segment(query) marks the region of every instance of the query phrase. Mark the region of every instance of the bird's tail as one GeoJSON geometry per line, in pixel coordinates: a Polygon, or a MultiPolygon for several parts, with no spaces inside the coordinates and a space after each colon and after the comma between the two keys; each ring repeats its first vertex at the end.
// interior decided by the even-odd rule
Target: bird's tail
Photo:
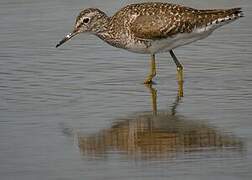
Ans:
{"type": "Polygon", "coordinates": [[[244,12],[243,14],[242,8],[233,8],[231,9],[224,9],[226,10],[221,9],[205,10],[200,10],[198,16],[202,17],[202,19],[205,23],[207,25],[221,25],[226,24],[235,20],[241,17],[244,17],[244,12]]]}

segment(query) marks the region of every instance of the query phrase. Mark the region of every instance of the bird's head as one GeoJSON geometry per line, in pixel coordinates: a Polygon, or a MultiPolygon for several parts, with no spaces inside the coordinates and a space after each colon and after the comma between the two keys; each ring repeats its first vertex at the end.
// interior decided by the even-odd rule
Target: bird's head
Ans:
{"type": "Polygon", "coordinates": [[[65,36],[65,37],[55,46],[58,47],[64,43],[69,40],[73,37],[80,33],[87,32],[95,34],[97,34],[106,30],[109,19],[109,17],[102,11],[98,9],[94,8],[87,8],[89,9],[85,9],[80,12],[76,19],[74,27],[72,32],[65,36]]]}

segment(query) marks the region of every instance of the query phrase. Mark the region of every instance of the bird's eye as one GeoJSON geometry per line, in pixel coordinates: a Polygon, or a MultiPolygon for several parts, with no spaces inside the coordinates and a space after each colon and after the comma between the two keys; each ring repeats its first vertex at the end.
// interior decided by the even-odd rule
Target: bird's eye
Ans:
{"type": "Polygon", "coordinates": [[[90,19],[91,18],[84,18],[83,21],[83,23],[88,23],[90,19]]]}

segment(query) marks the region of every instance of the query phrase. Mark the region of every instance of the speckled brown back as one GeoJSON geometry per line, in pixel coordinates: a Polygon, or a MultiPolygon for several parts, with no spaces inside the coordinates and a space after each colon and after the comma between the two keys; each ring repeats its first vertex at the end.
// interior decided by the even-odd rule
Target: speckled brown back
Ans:
{"type": "Polygon", "coordinates": [[[125,7],[119,11],[112,17],[111,22],[111,32],[113,31],[115,35],[119,35],[118,33],[130,33],[136,37],[144,39],[156,39],[168,37],[180,33],[191,33],[194,29],[208,26],[237,18],[242,16],[240,8],[237,8],[225,10],[199,10],[179,5],[164,3],[143,3],[141,4],[132,4],[125,7]],[[124,31],[120,30],[124,26],[124,31]]]}

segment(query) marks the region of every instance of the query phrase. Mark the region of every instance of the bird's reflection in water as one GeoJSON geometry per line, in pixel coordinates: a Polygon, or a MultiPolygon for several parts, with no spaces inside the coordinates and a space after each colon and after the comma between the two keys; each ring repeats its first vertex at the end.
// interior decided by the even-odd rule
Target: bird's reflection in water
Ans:
{"type": "Polygon", "coordinates": [[[78,146],[83,155],[98,156],[109,154],[113,152],[124,154],[130,157],[138,158],[151,159],[156,158],[177,156],[179,154],[185,154],[193,152],[207,152],[219,150],[223,151],[224,150],[236,152],[242,152],[243,147],[243,143],[240,139],[229,134],[226,134],[207,124],[200,121],[189,119],[182,116],[176,115],[176,108],[179,104],[181,98],[178,94],[170,112],[157,112],[157,90],[150,86],[149,87],[151,94],[153,112],[141,112],[125,118],[119,119],[109,128],[92,135],[86,136],[82,134],[78,134],[77,137],[78,146]]]}

